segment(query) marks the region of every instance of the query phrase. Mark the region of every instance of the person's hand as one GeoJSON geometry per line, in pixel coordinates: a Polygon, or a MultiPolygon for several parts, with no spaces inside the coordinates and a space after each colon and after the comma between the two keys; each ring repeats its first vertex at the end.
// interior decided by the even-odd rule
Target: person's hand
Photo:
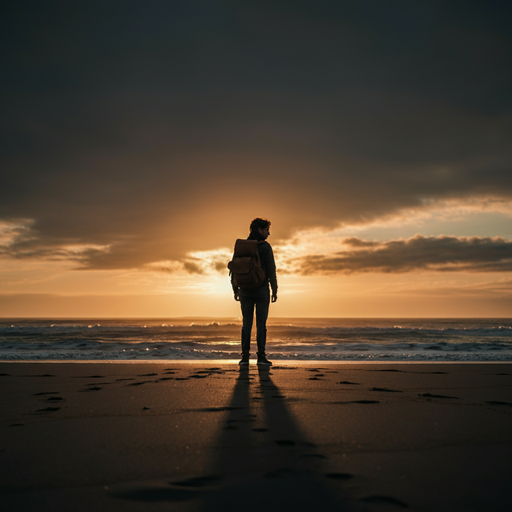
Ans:
{"type": "Polygon", "coordinates": [[[239,292],[234,292],[234,297],[235,301],[240,301],[239,292]]]}
{"type": "Polygon", "coordinates": [[[275,303],[277,300],[277,294],[273,294],[271,300],[272,303],[275,303]]]}

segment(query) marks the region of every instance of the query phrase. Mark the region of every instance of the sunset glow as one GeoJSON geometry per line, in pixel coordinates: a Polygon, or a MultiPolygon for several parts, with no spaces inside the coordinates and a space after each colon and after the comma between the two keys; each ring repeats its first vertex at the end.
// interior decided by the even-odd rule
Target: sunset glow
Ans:
{"type": "Polygon", "coordinates": [[[239,316],[239,305],[232,298],[227,268],[236,238],[247,238],[249,222],[256,216],[269,218],[279,280],[279,301],[271,307],[271,316],[358,317],[456,316],[505,317],[512,315],[511,96],[512,74],[504,65],[512,47],[511,33],[495,10],[468,6],[463,17],[456,7],[438,8],[404,4],[397,10],[374,6],[381,22],[375,24],[371,9],[341,3],[280,7],[269,2],[217,4],[195,8],[191,2],[179,7],[159,5],[153,22],[144,24],[138,8],[123,6],[121,18],[113,3],[102,13],[88,6],[78,18],[71,8],[34,6],[36,15],[28,17],[14,9],[7,16],[11,27],[8,46],[17,50],[9,57],[2,87],[6,105],[2,120],[4,139],[0,217],[0,317],[122,317],[239,316]]]}
{"type": "MultiPolygon", "coordinates": [[[[482,201],[479,205],[473,200],[437,208],[426,207],[365,223],[342,224],[336,229],[320,228],[297,230],[291,237],[272,240],[278,266],[281,300],[272,307],[275,316],[505,316],[509,314],[512,259],[512,242],[506,237],[511,213],[503,201],[482,201]]],[[[4,224],[1,243],[4,250],[2,273],[2,311],[13,316],[44,316],[58,310],[62,316],[198,316],[239,317],[238,305],[233,301],[226,266],[232,254],[232,248],[224,247],[185,252],[183,258],[147,262],[138,268],[118,269],[87,269],[87,259],[90,254],[109,251],[110,247],[91,244],[68,244],[46,249],[41,255],[19,254],[14,258],[8,256],[20,235],[32,240],[29,229],[22,224],[11,226],[4,224]]],[[[247,233],[231,230],[233,240],[247,233]]],[[[278,232],[278,217],[272,220],[278,232]]]]}

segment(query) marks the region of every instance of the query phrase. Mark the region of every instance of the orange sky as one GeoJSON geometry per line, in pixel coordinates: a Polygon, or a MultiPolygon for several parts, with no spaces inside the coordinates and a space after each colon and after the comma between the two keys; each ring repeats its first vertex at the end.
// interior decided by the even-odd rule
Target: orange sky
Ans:
{"type": "Polygon", "coordinates": [[[270,240],[278,262],[279,301],[271,307],[271,316],[360,317],[508,317],[512,315],[512,68],[505,65],[512,51],[511,12],[507,3],[468,3],[463,6],[448,2],[267,2],[101,2],[73,1],[70,5],[32,2],[30,10],[9,6],[4,14],[4,46],[11,49],[3,62],[0,169],[0,317],[115,317],[239,316],[238,304],[232,300],[226,266],[236,238],[248,236],[249,221],[258,216],[272,219],[270,240]]]}
{"type": "MultiPolygon", "coordinates": [[[[273,245],[278,267],[279,299],[272,307],[271,316],[293,317],[302,316],[325,317],[508,317],[512,311],[510,292],[512,278],[506,270],[509,263],[510,243],[496,233],[509,227],[510,213],[503,203],[493,203],[492,207],[482,204],[451,204],[421,209],[370,223],[299,231],[289,238],[281,239],[274,235],[274,227],[279,225],[279,216],[273,220],[270,241],[273,245]],[[469,237],[477,224],[481,233],[469,237]]],[[[214,246],[202,251],[187,251],[183,259],[154,261],[138,267],[123,269],[85,269],[79,260],[70,259],[70,252],[78,254],[85,248],[70,245],[61,257],[15,259],[3,256],[0,276],[3,292],[0,296],[0,307],[4,317],[42,316],[61,317],[171,317],[188,316],[239,317],[239,305],[232,298],[226,265],[231,255],[231,247],[214,246]]],[[[225,224],[220,229],[234,240],[247,235],[247,228],[238,230],[225,224]]],[[[4,245],[9,244],[7,227],[3,225],[4,245]]]]}

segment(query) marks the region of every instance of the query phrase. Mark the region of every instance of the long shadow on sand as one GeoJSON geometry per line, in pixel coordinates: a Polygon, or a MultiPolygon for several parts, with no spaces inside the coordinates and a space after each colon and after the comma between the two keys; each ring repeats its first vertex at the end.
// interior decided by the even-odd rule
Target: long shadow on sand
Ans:
{"type": "Polygon", "coordinates": [[[354,502],[350,502],[341,490],[329,485],[329,478],[321,471],[325,456],[318,451],[314,444],[308,442],[287,406],[287,399],[272,380],[271,373],[268,369],[252,370],[243,367],[238,374],[229,405],[226,409],[228,413],[217,441],[212,448],[213,458],[211,464],[201,475],[185,480],[170,482],[170,487],[145,491],[141,490],[123,494],[120,498],[142,501],[162,501],[173,502],[181,510],[217,511],[234,510],[239,507],[246,511],[282,511],[287,509],[296,511],[327,510],[362,510],[354,502]]]}
{"type": "Polygon", "coordinates": [[[198,510],[235,510],[236,506],[248,511],[270,511],[279,510],[310,511],[315,509],[324,510],[353,510],[357,508],[349,505],[348,500],[329,486],[322,472],[322,464],[325,457],[305,437],[287,406],[287,400],[273,381],[270,369],[260,369],[251,371],[247,368],[241,368],[232,395],[226,419],[217,444],[216,456],[206,477],[211,479],[206,486],[210,489],[198,496],[202,505],[198,510]]]}

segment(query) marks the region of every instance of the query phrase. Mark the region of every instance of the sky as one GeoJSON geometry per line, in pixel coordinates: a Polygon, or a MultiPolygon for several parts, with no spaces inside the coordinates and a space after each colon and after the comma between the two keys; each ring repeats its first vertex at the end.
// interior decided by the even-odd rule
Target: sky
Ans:
{"type": "Polygon", "coordinates": [[[239,304],[232,299],[227,268],[235,239],[248,237],[250,221],[257,216],[271,219],[271,242],[278,268],[279,298],[270,315],[285,317],[510,317],[512,313],[512,35],[512,4],[504,1],[308,0],[164,0],[79,0],[71,1],[7,1],[0,23],[2,62],[0,136],[0,317],[166,317],[195,316],[240,317],[239,304]]]}

